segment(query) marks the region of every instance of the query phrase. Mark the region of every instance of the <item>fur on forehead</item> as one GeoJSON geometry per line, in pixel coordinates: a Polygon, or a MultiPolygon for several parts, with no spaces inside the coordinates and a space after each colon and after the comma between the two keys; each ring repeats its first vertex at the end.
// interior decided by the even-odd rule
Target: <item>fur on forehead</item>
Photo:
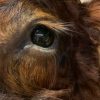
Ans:
{"type": "Polygon", "coordinates": [[[45,11],[46,11],[54,15],[55,15],[63,20],[63,19],[66,20],[72,17],[72,19],[73,19],[77,18],[78,20],[79,15],[78,6],[78,2],[77,1],[79,0],[33,0],[32,2],[39,7],[45,11]],[[73,10],[70,10],[71,9],[73,10]]]}

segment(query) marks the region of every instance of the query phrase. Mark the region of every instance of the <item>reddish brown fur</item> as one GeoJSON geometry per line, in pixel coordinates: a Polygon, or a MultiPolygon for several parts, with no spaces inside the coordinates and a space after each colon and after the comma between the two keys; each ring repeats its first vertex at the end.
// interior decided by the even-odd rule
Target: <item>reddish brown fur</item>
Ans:
{"type": "Polygon", "coordinates": [[[88,100],[100,100],[100,73],[99,56],[98,50],[100,43],[100,0],[95,0],[88,4],[81,4],[79,0],[10,0],[6,1],[2,0],[0,2],[0,87],[1,91],[0,100],[21,100],[25,99],[38,100],[88,100]],[[53,47],[53,49],[41,49],[33,47],[34,48],[25,48],[30,35],[29,31],[35,24],[42,24],[48,27],[53,30],[56,30],[56,34],[59,38],[57,42],[58,45],[53,47]]]}

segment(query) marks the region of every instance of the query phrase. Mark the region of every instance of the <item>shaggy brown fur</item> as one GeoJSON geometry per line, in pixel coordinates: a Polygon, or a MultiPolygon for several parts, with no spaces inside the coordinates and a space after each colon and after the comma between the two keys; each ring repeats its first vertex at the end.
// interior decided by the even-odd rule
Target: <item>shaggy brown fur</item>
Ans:
{"type": "Polygon", "coordinates": [[[81,4],[79,0],[0,0],[0,88],[1,92],[0,96],[0,100],[41,100],[100,100],[100,72],[99,57],[100,35],[100,0],[94,0],[93,2],[86,4],[81,4]],[[50,28],[50,29],[54,31],[57,37],[56,42],[52,48],[43,48],[38,46],[36,47],[31,43],[30,38],[30,31],[36,24],[41,24],[46,26],[50,28]]]}

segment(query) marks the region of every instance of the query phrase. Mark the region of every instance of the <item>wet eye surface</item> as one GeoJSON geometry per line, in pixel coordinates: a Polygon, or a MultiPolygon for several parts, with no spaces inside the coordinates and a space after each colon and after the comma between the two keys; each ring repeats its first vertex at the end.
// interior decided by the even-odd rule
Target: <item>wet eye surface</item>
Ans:
{"type": "Polygon", "coordinates": [[[31,33],[31,39],[32,43],[42,47],[45,48],[46,48],[50,47],[53,43],[55,39],[55,32],[49,28],[43,25],[38,25],[34,27],[31,33]]]}

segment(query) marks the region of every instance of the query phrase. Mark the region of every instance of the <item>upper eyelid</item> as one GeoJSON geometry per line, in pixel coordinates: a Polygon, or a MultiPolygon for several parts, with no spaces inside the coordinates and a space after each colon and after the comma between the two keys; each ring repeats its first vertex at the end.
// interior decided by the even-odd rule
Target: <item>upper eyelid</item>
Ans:
{"type": "Polygon", "coordinates": [[[46,17],[39,17],[41,18],[37,18],[32,21],[33,25],[35,23],[36,24],[40,24],[44,25],[53,30],[59,33],[60,32],[64,33],[64,32],[69,30],[69,27],[72,27],[72,23],[65,23],[61,21],[59,21],[56,19],[54,19],[46,17]]]}

